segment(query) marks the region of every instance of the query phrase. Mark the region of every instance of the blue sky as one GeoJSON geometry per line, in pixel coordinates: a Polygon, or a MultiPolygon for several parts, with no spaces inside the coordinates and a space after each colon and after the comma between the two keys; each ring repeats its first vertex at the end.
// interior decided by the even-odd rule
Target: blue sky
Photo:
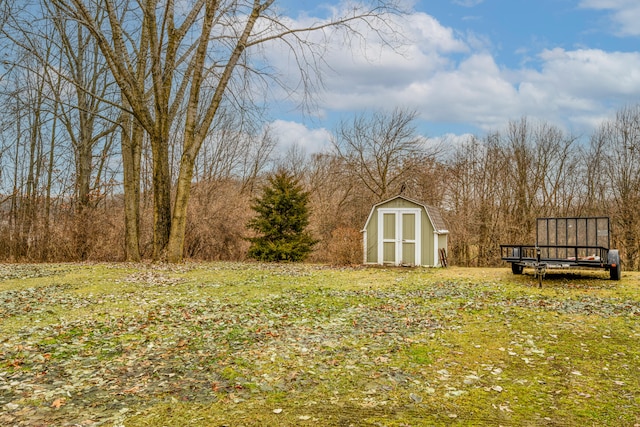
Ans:
{"type": "MultiPolygon", "coordinates": [[[[384,48],[364,59],[361,51],[346,52],[342,45],[333,45],[325,57],[332,69],[327,72],[325,90],[316,94],[317,109],[306,117],[290,107],[274,118],[273,126],[284,149],[296,143],[308,152],[318,152],[327,148],[330,134],[338,119],[374,109],[402,107],[419,111],[419,131],[429,138],[438,139],[445,137],[454,140],[470,133],[482,136],[489,131],[503,129],[507,122],[524,117],[551,123],[575,135],[587,137],[602,121],[613,117],[619,108],[640,103],[640,0],[434,0],[411,2],[412,10],[398,25],[404,30],[407,42],[403,56],[384,48]]],[[[327,5],[339,7],[340,1],[285,0],[278,3],[293,20],[309,17],[321,17],[327,5]]]]}

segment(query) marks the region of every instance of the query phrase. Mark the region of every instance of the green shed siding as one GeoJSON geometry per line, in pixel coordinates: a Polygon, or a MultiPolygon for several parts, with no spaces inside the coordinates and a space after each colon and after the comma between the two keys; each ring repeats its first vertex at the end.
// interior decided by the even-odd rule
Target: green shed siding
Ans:
{"type": "Polygon", "coordinates": [[[439,249],[447,247],[447,232],[440,213],[437,209],[410,200],[401,196],[399,196],[374,206],[365,225],[364,234],[364,262],[368,264],[401,264],[431,266],[439,264],[439,249]],[[395,259],[400,253],[395,251],[402,251],[402,259],[395,259]],[[380,209],[389,210],[380,216],[380,209]],[[419,225],[416,216],[419,210],[420,220],[419,225]],[[383,222],[382,227],[378,227],[381,217],[383,222]],[[396,238],[402,238],[402,242],[396,242],[396,238]],[[395,235],[401,230],[402,236],[395,235]],[[438,229],[434,228],[434,222],[438,225],[438,229]],[[419,251],[420,259],[415,259],[419,251]],[[383,259],[378,259],[381,252],[383,259]],[[378,235],[381,230],[384,236],[378,235]],[[420,235],[416,236],[419,231],[420,235]],[[383,242],[386,238],[387,242],[383,242]]]}
{"type": "Polygon", "coordinates": [[[377,208],[387,209],[404,208],[423,208],[419,204],[413,203],[408,200],[400,198],[396,198],[377,206],[377,208]]]}
{"type": "Polygon", "coordinates": [[[442,234],[438,236],[438,249],[443,249],[447,250],[448,239],[448,235],[446,234],[442,234]]]}
{"type": "Polygon", "coordinates": [[[421,258],[422,264],[420,265],[433,265],[434,255],[434,229],[428,216],[426,211],[422,208],[422,237],[422,254],[421,258]]]}
{"type": "Polygon", "coordinates": [[[366,239],[366,249],[365,247],[366,254],[365,263],[378,263],[378,255],[377,251],[378,243],[378,220],[377,211],[371,215],[369,221],[366,225],[365,231],[366,239]]]}

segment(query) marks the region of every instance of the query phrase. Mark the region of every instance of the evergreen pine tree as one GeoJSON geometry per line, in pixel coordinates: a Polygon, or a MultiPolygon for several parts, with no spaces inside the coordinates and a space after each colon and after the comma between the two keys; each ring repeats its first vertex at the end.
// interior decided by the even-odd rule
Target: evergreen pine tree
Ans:
{"type": "Polygon", "coordinates": [[[291,173],[281,170],[269,177],[268,185],[264,187],[262,196],[254,201],[252,208],[258,215],[246,225],[251,229],[257,232],[257,236],[249,239],[251,243],[248,253],[249,257],[257,260],[270,262],[289,261],[302,261],[307,257],[316,241],[306,229],[309,223],[309,211],[307,207],[309,196],[291,173]]]}

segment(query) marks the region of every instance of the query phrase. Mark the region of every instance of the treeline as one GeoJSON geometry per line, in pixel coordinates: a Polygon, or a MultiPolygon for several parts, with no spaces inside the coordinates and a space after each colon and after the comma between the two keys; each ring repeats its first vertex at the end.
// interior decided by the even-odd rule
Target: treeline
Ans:
{"type": "MultiPolygon", "coordinates": [[[[184,253],[187,258],[202,260],[244,260],[250,235],[246,225],[254,213],[250,208],[272,170],[283,167],[294,173],[310,193],[311,231],[318,240],[311,261],[344,264],[362,262],[362,245],[360,231],[373,204],[398,194],[441,207],[450,230],[449,258],[453,264],[469,266],[500,265],[499,243],[534,243],[536,218],[548,216],[610,216],[613,233],[612,246],[620,249],[626,269],[638,269],[640,225],[640,106],[621,110],[614,119],[604,122],[588,140],[574,138],[553,125],[524,118],[509,123],[503,130],[453,144],[446,141],[435,144],[416,133],[414,113],[402,110],[360,116],[340,124],[334,133],[329,153],[307,156],[298,148],[279,154],[268,132],[241,141],[230,137],[210,141],[198,159],[189,208],[184,253]]],[[[116,150],[100,144],[91,158],[101,160],[91,176],[89,195],[84,203],[77,196],[78,179],[72,147],[53,147],[59,154],[50,161],[51,147],[22,138],[3,146],[0,239],[0,258],[13,261],[125,260],[123,196],[116,150]]],[[[142,258],[153,258],[152,202],[149,149],[145,146],[143,159],[140,226],[142,258]]],[[[102,142],[118,137],[110,134],[102,142]]]]}
{"type": "Polygon", "coordinates": [[[472,138],[456,150],[447,165],[447,179],[448,183],[444,205],[452,234],[450,251],[455,262],[464,265],[496,265],[499,261],[499,244],[535,244],[535,218],[540,217],[569,216],[609,216],[611,221],[612,237],[611,246],[620,249],[625,269],[636,269],[640,266],[638,256],[640,226],[640,106],[622,108],[613,119],[605,121],[587,138],[578,139],[547,123],[532,123],[526,119],[512,122],[502,131],[489,134],[481,139],[472,138]]]}
{"type": "Polygon", "coordinates": [[[268,126],[263,95],[281,89],[289,93],[321,84],[318,78],[324,42],[299,36],[335,29],[356,38],[363,35],[355,24],[365,21],[372,31],[379,23],[385,36],[385,9],[376,1],[372,10],[347,10],[345,17],[313,27],[292,29],[270,2],[198,1],[187,15],[171,2],[158,6],[156,0],[88,2],[84,0],[31,0],[27,2],[0,2],[0,229],[0,261],[155,260],[239,260],[245,258],[251,235],[246,226],[253,214],[250,207],[272,170],[285,168],[298,178],[310,194],[311,230],[317,241],[311,261],[334,263],[360,263],[362,258],[360,231],[373,204],[399,193],[442,208],[450,230],[449,258],[452,263],[472,266],[499,265],[499,243],[534,243],[535,217],[605,215],[612,217],[613,245],[619,248],[626,268],[638,268],[640,189],[640,106],[624,108],[590,135],[577,138],[548,123],[518,119],[499,131],[460,141],[430,141],[416,132],[416,112],[401,109],[365,113],[339,123],[333,131],[330,151],[308,157],[298,146],[283,154],[277,151],[278,142],[268,126]],[[270,75],[266,53],[276,40],[293,52],[300,76],[295,87],[285,87],[276,72],[270,75]]]}

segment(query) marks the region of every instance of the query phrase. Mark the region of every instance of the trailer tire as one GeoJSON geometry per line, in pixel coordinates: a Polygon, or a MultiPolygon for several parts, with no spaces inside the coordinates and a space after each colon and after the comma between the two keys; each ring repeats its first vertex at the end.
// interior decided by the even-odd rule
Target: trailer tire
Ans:
{"type": "Polygon", "coordinates": [[[621,269],[620,258],[618,250],[609,250],[608,255],[608,263],[610,266],[610,280],[620,280],[621,276],[621,269]]]}
{"type": "Polygon", "coordinates": [[[514,263],[511,264],[512,273],[516,275],[519,275],[523,273],[523,269],[524,267],[522,265],[514,263]]]}

